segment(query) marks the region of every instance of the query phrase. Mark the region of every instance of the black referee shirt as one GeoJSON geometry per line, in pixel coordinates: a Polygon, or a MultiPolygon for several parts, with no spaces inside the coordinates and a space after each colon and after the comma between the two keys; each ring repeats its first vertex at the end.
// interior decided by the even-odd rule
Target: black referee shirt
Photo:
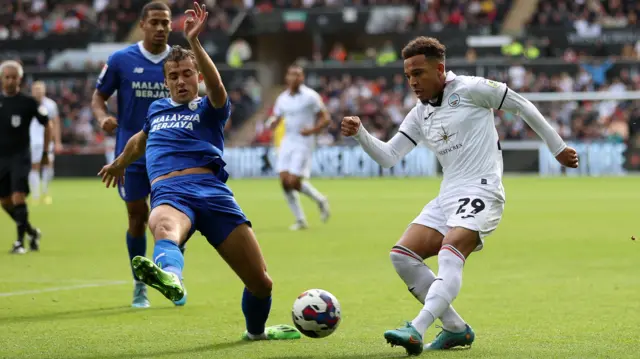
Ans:
{"type": "Polygon", "coordinates": [[[49,119],[47,110],[45,106],[39,104],[34,97],[19,93],[13,96],[6,96],[0,92],[0,156],[16,154],[21,152],[28,151],[30,147],[30,123],[34,117],[43,125],[47,125],[49,119]]]}

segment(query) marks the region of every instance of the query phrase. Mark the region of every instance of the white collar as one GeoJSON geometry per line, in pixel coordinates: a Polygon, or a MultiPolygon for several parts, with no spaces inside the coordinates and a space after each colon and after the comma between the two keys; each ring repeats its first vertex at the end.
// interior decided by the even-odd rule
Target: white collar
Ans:
{"type": "Polygon", "coordinates": [[[140,41],[136,44],[138,44],[139,49],[144,57],[150,61],[156,64],[157,64],[163,61],[169,53],[171,49],[170,48],[168,44],[166,48],[162,53],[157,54],[153,54],[146,50],[143,45],[143,41],[140,41]]]}

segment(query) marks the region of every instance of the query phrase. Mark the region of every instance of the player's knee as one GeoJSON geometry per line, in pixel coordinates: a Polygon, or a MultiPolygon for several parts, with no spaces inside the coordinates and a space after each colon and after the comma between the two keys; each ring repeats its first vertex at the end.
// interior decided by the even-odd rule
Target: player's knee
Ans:
{"type": "Polygon", "coordinates": [[[40,165],[38,164],[32,164],[31,170],[32,169],[33,171],[37,171],[36,172],[40,170],[40,165]]]}
{"type": "Polygon", "coordinates": [[[14,205],[22,204],[26,203],[26,194],[21,192],[14,192],[11,196],[11,203],[14,205]]]}
{"type": "Polygon", "coordinates": [[[273,286],[273,282],[269,276],[265,271],[262,276],[257,280],[247,286],[247,289],[255,296],[259,298],[266,298],[270,296],[272,292],[273,286]]]}
{"type": "Polygon", "coordinates": [[[299,191],[301,188],[301,179],[298,177],[291,175],[289,179],[289,184],[291,188],[299,191]]]}

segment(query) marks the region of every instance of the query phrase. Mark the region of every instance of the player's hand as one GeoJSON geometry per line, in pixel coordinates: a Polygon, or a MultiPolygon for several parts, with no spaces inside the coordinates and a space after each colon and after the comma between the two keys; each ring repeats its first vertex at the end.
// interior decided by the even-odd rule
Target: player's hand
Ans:
{"type": "Polygon", "coordinates": [[[313,129],[303,129],[300,133],[301,135],[306,137],[309,136],[313,135],[314,133],[313,129]]]}
{"type": "Polygon", "coordinates": [[[194,8],[186,11],[187,18],[184,25],[184,32],[185,36],[189,42],[195,40],[202,31],[207,23],[208,15],[205,4],[200,5],[198,2],[194,2],[194,8]]]}
{"type": "Polygon", "coordinates": [[[102,177],[102,182],[105,183],[107,188],[111,187],[115,187],[119,184],[124,184],[124,179],[125,169],[114,165],[114,163],[110,163],[112,164],[105,165],[97,175],[102,177]]]}
{"type": "Polygon", "coordinates": [[[570,147],[566,147],[561,153],[556,156],[557,161],[563,165],[570,168],[578,168],[579,162],[578,155],[575,149],[570,147]]]}
{"type": "Polygon", "coordinates": [[[349,116],[343,118],[341,125],[341,131],[342,135],[346,137],[350,137],[356,135],[361,125],[361,122],[358,116],[349,116]]]}
{"type": "Polygon", "coordinates": [[[45,166],[49,164],[49,157],[48,153],[43,153],[42,156],[41,161],[40,163],[41,167],[45,166]]]}
{"type": "Polygon", "coordinates": [[[100,125],[103,131],[107,132],[106,133],[111,135],[118,126],[118,122],[116,118],[112,116],[107,116],[100,121],[100,125]]]}

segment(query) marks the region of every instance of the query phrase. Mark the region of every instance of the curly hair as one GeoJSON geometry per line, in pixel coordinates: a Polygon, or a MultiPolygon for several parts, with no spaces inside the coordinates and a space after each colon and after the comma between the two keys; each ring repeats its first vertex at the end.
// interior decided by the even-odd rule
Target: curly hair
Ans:
{"type": "Polygon", "coordinates": [[[433,59],[441,61],[445,61],[446,51],[446,47],[436,39],[431,37],[421,36],[409,42],[402,50],[402,56],[405,60],[414,56],[423,55],[429,59],[433,59]]]}

